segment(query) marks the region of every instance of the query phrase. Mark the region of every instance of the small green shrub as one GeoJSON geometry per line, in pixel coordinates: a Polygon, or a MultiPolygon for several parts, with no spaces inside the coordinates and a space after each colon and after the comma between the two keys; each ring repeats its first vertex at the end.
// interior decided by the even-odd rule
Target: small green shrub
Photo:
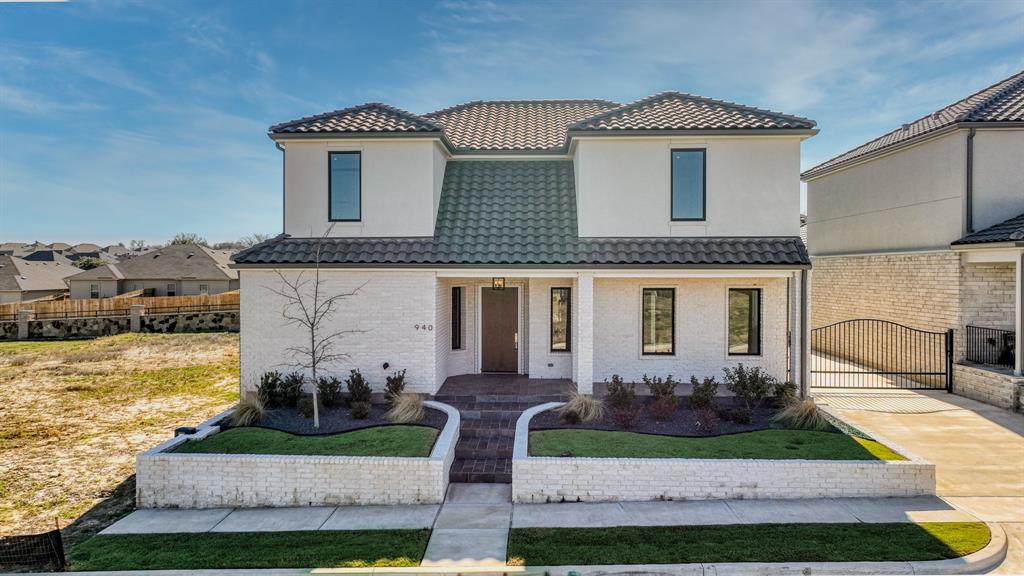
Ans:
{"type": "Polygon", "coordinates": [[[798,389],[796,384],[792,382],[776,382],[772,394],[775,405],[784,407],[794,403],[798,402],[798,389]]]}
{"type": "Polygon", "coordinates": [[[342,399],[341,381],[332,375],[331,377],[319,377],[317,385],[318,398],[322,406],[327,407],[333,407],[339,405],[342,399]]]}
{"type": "Polygon", "coordinates": [[[648,377],[645,373],[641,379],[647,387],[651,395],[657,398],[670,396],[674,396],[676,387],[678,382],[674,381],[672,375],[668,375],[665,379],[658,377],[648,377]]]}
{"type": "Polygon", "coordinates": [[[650,406],[650,411],[654,419],[658,421],[666,421],[670,420],[676,411],[678,399],[673,395],[656,397],[650,406]]]}
{"type": "Polygon", "coordinates": [[[303,383],[305,379],[302,373],[297,372],[293,372],[284,377],[279,388],[278,403],[283,406],[290,407],[296,407],[298,401],[302,394],[303,383]]]}
{"type": "Polygon", "coordinates": [[[257,394],[264,405],[268,407],[276,405],[279,400],[279,391],[282,381],[280,372],[274,371],[270,371],[262,374],[257,390],[257,394]]]}
{"type": "Polygon", "coordinates": [[[607,393],[606,400],[610,406],[616,409],[622,409],[632,407],[635,401],[636,394],[634,383],[625,383],[621,377],[617,374],[612,376],[611,381],[607,386],[607,393]]]}
{"type": "Polygon", "coordinates": [[[305,395],[297,399],[295,408],[299,415],[305,418],[312,418],[314,414],[314,410],[313,397],[305,395]]]}
{"type": "Polygon", "coordinates": [[[730,408],[724,408],[717,411],[717,415],[724,420],[733,422],[737,424],[751,424],[753,417],[753,413],[751,409],[745,406],[730,408]]]}
{"type": "Polygon", "coordinates": [[[388,420],[394,423],[412,423],[421,421],[424,417],[425,413],[422,396],[418,394],[408,393],[401,393],[393,399],[391,409],[384,415],[388,420]]]}
{"type": "Polygon", "coordinates": [[[369,417],[370,413],[370,402],[366,401],[359,401],[350,403],[350,413],[353,419],[365,419],[369,417]]]}
{"type": "Polygon", "coordinates": [[[595,398],[591,395],[578,393],[574,393],[566,404],[556,409],[563,421],[572,424],[577,424],[581,422],[590,422],[602,419],[604,415],[604,403],[599,399],[595,398]]]}
{"type": "Polygon", "coordinates": [[[250,426],[262,418],[264,414],[264,403],[259,393],[247,392],[242,395],[238,403],[231,414],[229,421],[231,426],[240,427],[250,426]]]}
{"type": "Polygon", "coordinates": [[[786,428],[798,430],[823,431],[830,431],[835,429],[822,411],[810,397],[802,401],[791,403],[774,415],[772,421],[786,428]]]}
{"type": "Polygon", "coordinates": [[[388,403],[393,405],[396,399],[404,392],[405,384],[405,379],[406,369],[393,372],[392,375],[386,377],[385,394],[385,398],[388,403]]]}
{"type": "Polygon", "coordinates": [[[700,381],[695,376],[691,376],[690,382],[692,387],[691,395],[689,400],[690,406],[694,409],[700,409],[711,408],[714,400],[717,394],[718,384],[714,377],[706,377],[700,381]]]}
{"type": "Polygon", "coordinates": [[[777,380],[766,373],[759,367],[747,368],[741,362],[737,367],[732,369],[727,367],[723,369],[725,373],[726,388],[744,403],[747,409],[751,411],[762,404],[774,388],[777,380]]]}
{"type": "Polygon", "coordinates": [[[346,380],[346,386],[349,394],[348,399],[350,406],[356,403],[365,403],[369,404],[372,398],[372,390],[358,369],[352,369],[349,376],[346,380]]]}

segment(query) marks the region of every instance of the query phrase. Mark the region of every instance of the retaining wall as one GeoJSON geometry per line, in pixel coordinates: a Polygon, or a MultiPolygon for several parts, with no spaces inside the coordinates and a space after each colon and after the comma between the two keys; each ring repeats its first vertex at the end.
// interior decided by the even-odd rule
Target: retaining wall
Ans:
{"type": "Polygon", "coordinates": [[[954,393],[1006,409],[1019,409],[1019,396],[1021,387],[1024,386],[1024,377],[1016,377],[1008,370],[1002,371],[961,364],[954,364],[954,393]]]}
{"type": "Polygon", "coordinates": [[[171,314],[149,314],[140,316],[140,331],[146,333],[164,333],[230,331],[239,331],[240,325],[240,314],[237,310],[229,312],[214,312],[171,314]]]}
{"type": "Polygon", "coordinates": [[[48,339],[87,338],[113,335],[130,331],[130,316],[116,317],[35,320],[28,321],[28,339],[48,339]]]}

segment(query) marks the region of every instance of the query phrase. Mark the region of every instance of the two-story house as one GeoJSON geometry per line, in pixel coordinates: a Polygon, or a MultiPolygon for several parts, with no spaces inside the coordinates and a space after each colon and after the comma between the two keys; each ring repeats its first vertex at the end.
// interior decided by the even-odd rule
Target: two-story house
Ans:
{"type": "Polygon", "coordinates": [[[601,100],[474,101],[419,116],[376,102],[272,126],[268,135],[284,153],[284,234],[234,255],[241,286],[241,357],[243,389],[254,389],[262,373],[292,364],[288,350],[308,340],[310,334],[282,317],[288,301],[282,278],[311,280],[316,264],[328,293],[355,293],[341,302],[323,333],[344,332],[336,346],[348,359],[326,369],[340,376],[357,367],[379,391],[389,371],[406,368],[409,390],[432,394],[452,375],[504,373],[573,381],[584,394],[614,374],[636,381],[643,375],[720,376],[724,366],[757,365],[779,378],[806,384],[808,256],[800,238],[799,166],[801,141],[817,133],[812,120],[671,91],[624,105],[601,100]]]}
{"type": "Polygon", "coordinates": [[[926,330],[955,330],[954,391],[1004,407],[1013,406],[1024,364],[1022,275],[1024,271],[1024,70],[993,85],[803,172],[808,197],[807,238],[814,265],[812,325],[818,327],[855,318],[883,319],[926,330]]]}

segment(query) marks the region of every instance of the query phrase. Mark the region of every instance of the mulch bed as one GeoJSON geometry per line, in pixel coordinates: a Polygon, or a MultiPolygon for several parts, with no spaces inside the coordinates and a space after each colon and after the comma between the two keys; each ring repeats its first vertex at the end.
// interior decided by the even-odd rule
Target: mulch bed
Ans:
{"type": "MultiPolygon", "coordinates": [[[[538,414],[530,420],[530,430],[569,429],[584,429],[614,431],[624,431],[671,436],[709,436],[761,430],[771,428],[771,417],[775,413],[775,409],[768,400],[760,407],[754,410],[750,424],[739,424],[726,420],[720,416],[716,428],[711,431],[698,427],[694,411],[689,408],[689,396],[680,396],[675,414],[668,421],[656,421],[652,415],[650,406],[654,401],[653,397],[637,396],[636,403],[641,409],[633,427],[627,430],[618,425],[614,419],[611,407],[606,404],[604,417],[599,421],[575,424],[570,424],[562,421],[558,413],[552,410],[538,414]]],[[[741,402],[732,398],[716,398],[713,405],[718,410],[728,409],[742,406],[741,402]]]]}
{"type": "MultiPolygon", "coordinates": [[[[353,419],[347,406],[343,405],[330,408],[320,408],[320,428],[313,428],[313,419],[301,416],[295,408],[279,407],[266,410],[265,414],[254,426],[264,427],[301,435],[321,435],[394,424],[383,416],[389,410],[386,404],[372,404],[369,417],[361,420],[353,419]]],[[[424,406],[424,420],[412,424],[427,426],[442,430],[447,420],[447,416],[444,412],[424,406]]]]}

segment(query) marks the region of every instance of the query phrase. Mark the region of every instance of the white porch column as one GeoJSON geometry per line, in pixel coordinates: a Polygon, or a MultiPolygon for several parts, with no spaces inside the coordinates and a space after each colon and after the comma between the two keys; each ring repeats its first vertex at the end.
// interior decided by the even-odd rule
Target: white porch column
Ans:
{"type": "Polygon", "coordinates": [[[1014,277],[1015,281],[1015,307],[1016,311],[1015,324],[1015,357],[1014,376],[1020,376],[1024,375],[1024,251],[1020,251],[1014,259],[1015,263],[1014,277]]]}
{"type": "Polygon", "coordinates": [[[574,358],[577,389],[579,393],[592,394],[594,378],[593,363],[593,320],[594,316],[593,305],[594,276],[592,272],[581,272],[578,277],[576,294],[577,304],[577,329],[574,358]]]}
{"type": "Polygon", "coordinates": [[[811,337],[811,270],[803,270],[799,275],[799,322],[797,328],[798,348],[800,357],[799,362],[799,370],[796,374],[796,381],[802,397],[808,397],[811,384],[811,361],[810,357],[811,337]]]}

